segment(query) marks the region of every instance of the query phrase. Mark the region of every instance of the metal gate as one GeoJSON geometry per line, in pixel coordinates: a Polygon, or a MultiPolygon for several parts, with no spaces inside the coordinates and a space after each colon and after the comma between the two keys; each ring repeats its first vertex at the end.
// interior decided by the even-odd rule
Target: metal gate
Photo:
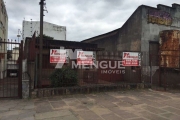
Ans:
{"type": "Polygon", "coordinates": [[[0,98],[22,98],[22,65],[23,47],[23,42],[20,43],[15,40],[3,40],[5,41],[0,41],[0,98]]]}
{"type": "MultiPolygon", "coordinates": [[[[150,81],[152,85],[157,86],[164,87],[165,89],[168,88],[180,88],[180,80],[179,82],[180,76],[180,69],[179,65],[180,61],[180,56],[171,55],[167,55],[161,54],[165,51],[162,52],[162,50],[160,55],[150,55],[150,67],[149,71],[150,77],[150,81]]],[[[172,53],[176,51],[171,52],[171,51],[167,53],[172,53]]]]}
{"type": "Polygon", "coordinates": [[[115,84],[119,83],[124,82],[124,77],[125,69],[120,69],[118,68],[119,64],[118,66],[118,61],[122,61],[122,52],[118,51],[98,51],[97,54],[97,61],[100,63],[98,64],[103,63],[104,65],[104,62],[108,64],[106,68],[99,67],[97,71],[98,75],[97,74],[99,83],[106,84],[115,84]]]}

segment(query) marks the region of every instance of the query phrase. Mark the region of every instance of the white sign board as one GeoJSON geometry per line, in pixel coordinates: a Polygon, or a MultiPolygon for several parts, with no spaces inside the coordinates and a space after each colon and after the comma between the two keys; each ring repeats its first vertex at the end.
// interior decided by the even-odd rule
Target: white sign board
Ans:
{"type": "Polygon", "coordinates": [[[123,59],[123,66],[141,66],[141,53],[137,52],[123,52],[122,61],[123,59]]]}
{"type": "Polygon", "coordinates": [[[67,51],[63,49],[50,49],[50,63],[66,63],[67,61],[67,51]]]}
{"type": "Polygon", "coordinates": [[[95,56],[92,51],[77,51],[77,65],[93,65],[93,62],[95,58],[95,56]]]}

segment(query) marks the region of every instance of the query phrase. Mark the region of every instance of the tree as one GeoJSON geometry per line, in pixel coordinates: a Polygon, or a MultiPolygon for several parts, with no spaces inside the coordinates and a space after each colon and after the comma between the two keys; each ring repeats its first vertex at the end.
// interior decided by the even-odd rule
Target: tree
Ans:
{"type": "Polygon", "coordinates": [[[59,69],[55,69],[55,71],[51,74],[49,78],[50,78],[52,87],[63,87],[76,86],[78,84],[77,73],[76,71],[71,69],[72,68],[66,67],[64,68],[59,69]]]}
{"type": "MultiPolygon", "coordinates": [[[[46,39],[53,40],[54,38],[50,36],[48,36],[44,34],[43,35],[43,39],[46,39]]],[[[40,39],[40,35],[36,38],[40,39]]]]}

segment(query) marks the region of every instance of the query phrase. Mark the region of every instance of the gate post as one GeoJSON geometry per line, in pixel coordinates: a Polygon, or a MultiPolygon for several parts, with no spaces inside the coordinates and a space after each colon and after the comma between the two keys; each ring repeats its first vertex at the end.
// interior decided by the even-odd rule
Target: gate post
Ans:
{"type": "Polygon", "coordinates": [[[150,78],[151,88],[153,84],[152,77],[152,55],[150,53],[150,78]]]}
{"type": "Polygon", "coordinates": [[[159,60],[159,77],[158,84],[160,88],[161,86],[161,56],[162,55],[158,54],[159,58],[158,56],[159,60]]]}
{"type": "Polygon", "coordinates": [[[21,42],[19,46],[19,74],[18,87],[19,87],[18,90],[18,96],[21,100],[22,98],[22,66],[23,52],[23,42],[21,39],[21,42]]]}

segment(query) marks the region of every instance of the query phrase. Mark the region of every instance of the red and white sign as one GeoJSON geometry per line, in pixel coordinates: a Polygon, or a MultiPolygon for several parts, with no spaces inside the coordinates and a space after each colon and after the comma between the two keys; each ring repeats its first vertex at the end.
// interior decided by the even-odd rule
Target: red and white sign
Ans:
{"type": "Polygon", "coordinates": [[[137,52],[123,52],[123,57],[122,55],[123,59],[122,57],[123,62],[123,66],[141,66],[141,53],[137,52]]]}
{"type": "Polygon", "coordinates": [[[60,49],[50,49],[50,63],[65,63],[66,61],[67,54],[66,50],[60,49]]]}
{"type": "Polygon", "coordinates": [[[93,52],[91,51],[77,51],[77,65],[93,65],[93,60],[94,56],[93,58],[93,52]]]}

